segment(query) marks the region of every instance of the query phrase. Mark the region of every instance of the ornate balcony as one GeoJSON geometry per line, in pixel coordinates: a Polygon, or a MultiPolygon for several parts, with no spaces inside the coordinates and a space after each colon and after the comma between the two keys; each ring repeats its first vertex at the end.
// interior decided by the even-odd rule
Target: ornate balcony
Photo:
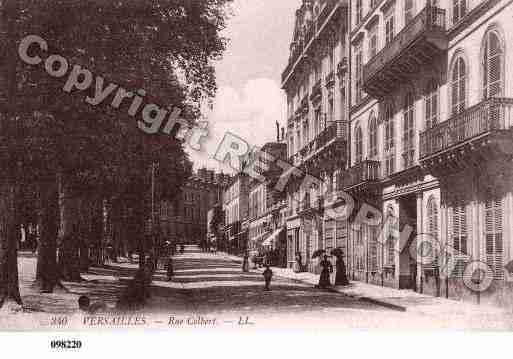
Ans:
{"type": "Polygon", "coordinates": [[[376,98],[382,98],[395,89],[411,75],[418,73],[419,66],[431,63],[435,57],[447,51],[448,45],[448,37],[446,33],[445,16],[445,10],[436,7],[426,6],[401,32],[364,66],[363,71],[363,85],[365,92],[376,98]]]}
{"type": "Polygon", "coordinates": [[[500,156],[511,156],[513,152],[512,128],[513,124],[513,98],[491,98],[480,103],[427,130],[420,134],[420,161],[422,166],[435,175],[445,174],[449,171],[454,171],[462,168],[498,158],[500,156]]]}
{"type": "Polygon", "coordinates": [[[346,140],[337,136],[337,129],[339,125],[339,121],[333,121],[309,144],[309,152],[303,159],[304,171],[310,174],[316,175],[325,170],[330,171],[335,167],[339,167],[345,163],[347,157],[346,140]]]}
{"type": "Polygon", "coordinates": [[[343,173],[337,182],[337,190],[349,190],[364,186],[370,183],[375,183],[379,181],[380,169],[380,162],[371,160],[365,160],[348,169],[348,170],[343,173]]]}

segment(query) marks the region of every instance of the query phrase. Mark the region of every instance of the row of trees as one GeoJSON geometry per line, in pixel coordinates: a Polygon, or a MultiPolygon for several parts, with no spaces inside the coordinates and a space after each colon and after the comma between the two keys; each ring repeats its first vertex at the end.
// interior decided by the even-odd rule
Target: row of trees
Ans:
{"type": "Polygon", "coordinates": [[[116,1],[84,0],[3,0],[2,5],[2,19],[0,76],[4,91],[0,93],[0,164],[3,168],[0,184],[0,307],[10,300],[21,304],[18,280],[17,247],[21,223],[36,222],[40,229],[37,274],[37,283],[45,291],[51,292],[61,280],[80,280],[81,265],[80,254],[88,252],[84,246],[96,243],[98,249],[104,235],[105,216],[115,239],[129,236],[131,242],[143,251],[144,226],[149,212],[148,203],[152,165],[158,163],[157,177],[160,198],[173,199],[191,172],[191,164],[180,141],[164,133],[149,135],[139,129],[134,118],[127,115],[129,102],[117,109],[108,105],[90,106],[83,101],[86,96],[94,96],[94,83],[89,90],[67,93],[62,90],[66,78],[51,78],[40,66],[30,66],[22,62],[17,53],[20,39],[32,33],[48,41],[48,54],[60,54],[71,64],[78,64],[105,78],[105,84],[113,83],[132,91],[145,89],[147,103],[169,104],[183,109],[182,113],[192,124],[198,116],[201,103],[214,96],[216,88],[215,75],[212,62],[220,57],[227,43],[219,33],[225,26],[230,0],[120,0],[116,1]]]}

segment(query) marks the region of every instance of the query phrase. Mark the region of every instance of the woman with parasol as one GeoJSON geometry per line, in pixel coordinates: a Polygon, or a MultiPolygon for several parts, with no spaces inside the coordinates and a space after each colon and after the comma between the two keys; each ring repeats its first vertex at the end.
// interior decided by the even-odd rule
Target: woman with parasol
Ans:
{"type": "Polygon", "coordinates": [[[331,251],[331,255],[335,256],[336,260],[336,270],[335,285],[349,285],[349,280],[348,282],[346,271],[346,267],[343,258],[343,252],[341,248],[336,248],[331,251]]]}
{"type": "Polygon", "coordinates": [[[331,263],[328,259],[328,256],[326,255],[324,250],[318,250],[313,253],[312,259],[321,256],[319,255],[323,255],[323,259],[320,263],[321,268],[322,268],[319,280],[318,288],[326,288],[331,286],[330,279],[330,275],[333,271],[333,267],[331,263]]]}

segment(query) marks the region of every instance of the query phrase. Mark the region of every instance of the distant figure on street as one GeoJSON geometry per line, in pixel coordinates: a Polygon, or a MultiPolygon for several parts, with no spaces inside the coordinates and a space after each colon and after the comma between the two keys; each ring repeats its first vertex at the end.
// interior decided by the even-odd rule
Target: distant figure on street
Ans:
{"type": "Polygon", "coordinates": [[[171,281],[174,274],[173,263],[172,257],[170,255],[167,260],[166,266],[167,276],[167,281],[171,281]]]}
{"type": "Polygon", "coordinates": [[[302,272],[302,257],[300,252],[297,252],[295,258],[294,268],[294,272],[302,272]]]}
{"type": "Polygon", "coordinates": [[[180,254],[184,254],[184,249],[185,247],[183,243],[181,243],[180,246],[180,254]]]}
{"type": "Polygon", "coordinates": [[[272,279],[273,273],[269,266],[268,262],[266,265],[266,268],[263,273],[264,278],[265,282],[265,291],[270,291],[270,284],[272,279]]]}
{"type": "Polygon", "coordinates": [[[83,295],[79,297],[78,301],[79,309],[90,314],[92,314],[96,313],[100,311],[105,311],[107,308],[106,304],[102,302],[98,302],[91,304],[89,296],[83,295]]]}
{"type": "Polygon", "coordinates": [[[247,251],[244,253],[242,267],[242,272],[249,272],[249,255],[247,251]]]}
{"type": "Polygon", "coordinates": [[[330,279],[330,275],[333,271],[333,267],[331,263],[328,259],[328,255],[324,255],[323,259],[320,263],[321,268],[322,268],[319,281],[318,288],[326,288],[331,286],[330,279]]]}
{"type": "Polygon", "coordinates": [[[342,254],[336,257],[336,270],[335,285],[341,285],[346,286],[344,285],[349,285],[349,283],[346,272],[346,267],[343,258],[343,254],[342,254]]]}

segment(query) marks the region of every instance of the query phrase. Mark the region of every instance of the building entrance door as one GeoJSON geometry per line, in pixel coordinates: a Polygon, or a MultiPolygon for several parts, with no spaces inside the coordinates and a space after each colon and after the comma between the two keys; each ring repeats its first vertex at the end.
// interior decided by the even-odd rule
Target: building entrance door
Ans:
{"type": "Polygon", "coordinates": [[[415,246],[416,244],[413,240],[417,233],[417,202],[416,195],[412,194],[401,198],[399,201],[399,229],[400,233],[399,276],[399,289],[410,289],[416,291],[416,284],[417,268],[416,259],[414,256],[416,252],[415,248],[410,249],[411,246],[415,246]],[[403,240],[404,236],[408,236],[406,240],[403,240]]]}

